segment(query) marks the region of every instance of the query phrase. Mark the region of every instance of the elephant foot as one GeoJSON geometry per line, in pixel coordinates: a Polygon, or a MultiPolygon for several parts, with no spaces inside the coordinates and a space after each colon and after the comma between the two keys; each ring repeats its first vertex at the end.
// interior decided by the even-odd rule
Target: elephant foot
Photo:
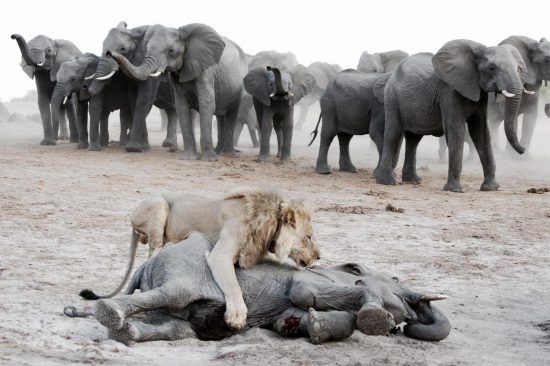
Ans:
{"type": "Polygon", "coordinates": [[[443,190],[445,191],[449,191],[457,193],[464,193],[462,186],[461,187],[460,183],[451,182],[447,182],[444,187],[443,190]]]}
{"type": "Polygon", "coordinates": [[[268,156],[264,156],[260,155],[256,161],[259,163],[265,164],[263,163],[269,163],[270,161],[270,157],[268,156]]]}
{"type": "Polygon", "coordinates": [[[101,141],[100,145],[103,147],[108,147],[109,143],[108,139],[107,141],[101,141]]]}
{"type": "Polygon", "coordinates": [[[167,148],[176,147],[177,149],[177,142],[169,139],[165,139],[162,144],[162,147],[167,148]]]}
{"type": "Polygon", "coordinates": [[[388,335],[395,326],[395,323],[392,314],[380,307],[371,307],[365,306],[357,314],[357,328],[366,335],[388,335]]]}
{"type": "Polygon", "coordinates": [[[480,188],[481,191],[496,191],[500,190],[500,185],[494,179],[485,179],[480,188]]]}
{"type": "Polygon", "coordinates": [[[331,172],[331,167],[327,164],[318,164],[315,170],[317,174],[330,174],[331,172]]]}
{"type": "Polygon", "coordinates": [[[220,154],[224,156],[231,157],[236,157],[239,151],[236,150],[233,147],[229,148],[221,149],[221,151],[217,154],[220,154]]]}
{"type": "Polygon", "coordinates": [[[124,325],[125,315],[123,311],[115,301],[107,299],[101,299],[97,301],[94,314],[95,318],[103,325],[109,329],[117,330],[121,329],[124,325]]]}
{"type": "Polygon", "coordinates": [[[285,164],[290,162],[291,161],[291,157],[288,155],[282,155],[280,160],[281,162],[281,163],[285,164]]]}
{"type": "Polygon", "coordinates": [[[415,173],[411,173],[403,172],[402,178],[402,182],[406,183],[415,184],[419,184],[422,182],[422,178],[415,173]]]}
{"type": "Polygon", "coordinates": [[[129,142],[125,147],[125,150],[128,152],[142,152],[144,151],[144,147],[141,144],[129,142]]]}
{"type": "Polygon", "coordinates": [[[355,323],[352,321],[353,315],[346,312],[335,311],[327,313],[319,313],[312,308],[308,310],[307,325],[308,333],[312,344],[320,344],[328,340],[341,340],[351,336],[355,327],[355,323]]]}
{"type": "Polygon", "coordinates": [[[40,143],[40,145],[47,146],[51,146],[56,145],[56,141],[52,138],[44,138],[40,143]]]}
{"type": "Polygon", "coordinates": [[[78,143],[79,141],[79,140],[78,136],[71,136],[69,139],[70,143],[78,143]]]}
{"type": "Polygon", "coordinates": [[[88,149],[90,150],[88,151],[101,151],[102,149],[101,145],[99,143],[95,142],[91,142],[88,149]]]}
{"type": "Polygon", "coordinates": [[[79,141],[77,147],[77,149],[87,149],[89,146],[88,142],[86,141],[79,141]]]}
{"type": "Polygon", "coordinates": [[[251,146],[254,148],[259,148],[260,146],[260,144],[259,143],[255,143],[251,146]]]}
{"type": "Polygon", "coordinates": [[[126,346],[130,346],[134,344],[139,338],[139,330],[133,325],[131,321],[126,322],[122,328],[117,330],[111,329],[108,330],[108,337],[118,342],[125,344],[126,346]]]}
{"type": "MultiPolygon", "coordinates": [[[[60,132],[57,138],[59,140],[69,140],[69,135],[67,131],[60,131],[60,132]]],[[[78,142],[76,141],[72,141],[72,140],[74,137],[75,136],[71,136],[71,140],[70,142],[78,142]]]]}
{"type": "Polygon", "coordinates": [[[357,173],[358,171],[358,169],[350,162],[352,161],[348,161],[346,162],[341,162],[339,165],[340,169],[338,169],[342,172],[357,173]]]}
{"type": "Polygon", "coordinates": [[[218,160],[218,155],[212,150],[207,150],[203,152],[201,152],[199,159],[203,161],[206,161],[213,162],[218,160]]]}
{"type": "Polygon", "coordinates": [[[198,155],[194,149],[184,149],[181,158],[183,160],[197,160],[199,156],[198,155]]]}
{"type": "Polygon", "coordinates": [[[375,177],[376,183],[386,185],[397,185],[396,180],[392,172],[380,170],[375,172],[375,177]]]}

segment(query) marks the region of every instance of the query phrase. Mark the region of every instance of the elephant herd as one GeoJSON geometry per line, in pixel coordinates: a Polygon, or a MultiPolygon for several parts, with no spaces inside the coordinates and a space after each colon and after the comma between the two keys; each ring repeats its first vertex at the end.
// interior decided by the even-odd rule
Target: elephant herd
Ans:
{"type": "MultiPolygon", "coordinates": [[[[219,154],[234,155],[236,143],[245,124],[255,147],[260,147],[258,162],[269,161],[272,128],[277,135],[277,156],[284,161],[290,159],[294,121],[294,105],[301,106],[296,128],[302,128],[310,106],[319,100],[321,111],[312,141],[320,134],[320,145],[315,172],[322,174],[330,173],[327,156],[332,141],[337,135],[340,147],[340,171],[358,172],[350,159],[349,145],[353,135],[369,134],[377,147],[379,158],[374,174],[378,184],[396,184],[395,170],[403,139],[405,143],[405,158],[402,174],[403,182],[419,183],[421,179],[416,170],[416,150],[424,135],[442,136],[448,147],[448,178],[443,190],[462,192],[461,176],[464,141],[469,142],[479,155],[484,175],[481,191],[497,190],[499,186],[495,179],[494,141],[500,124],[504,120],[504,130],[510,146],[520,155],[528,150],[537,118],[540,89],[543,82],[550,79],[550,43],[544,38],[538,41],[522,36],[510,36],[496,46],[487,47],[474,41],[461,39],[447,42],[435,53],[408,54],[400,50],[371,54],[363,51],[356,69],[342,70],[339,66],[317,61],[306,67],[298,63],[294,54],[263,51],[253,56],[245,53],[236,43],[203,24],[189,24],[179,28],[151,25],[129,28],[123,21],[107,33],[101,56],[82,52],[70,41],[53,39],[40,35],[27,42],[20,34],[12,35],[21,50],[23,70],[36,81],[39,108],[44,131],[43,145],[55,145],[57,139],[69,139],[81,149],[99,150],[109,142],[108,119],[111,112],[120,110],[120,143],[128,152],[141,152],[150,148],[145,120],[153,105],[164,111],[167,123],[167,135],[162,147],[177,148],[177,125],[179,120],[183,141],[183,159],[215,161],[219,154]],[[196,111],[199,117],[200,139],[197,147],[193,122],[196,111]],[[212,145],[212,116],[217,120],[217,146],[212,145]],[[522,136],[518,137],[517,118],[523,113],[522,136]],[[65,116],[70,120],[67,130],[65,116]]],[[[546,106],[546,114],[550,116],[550,106],[546,106]]]]}

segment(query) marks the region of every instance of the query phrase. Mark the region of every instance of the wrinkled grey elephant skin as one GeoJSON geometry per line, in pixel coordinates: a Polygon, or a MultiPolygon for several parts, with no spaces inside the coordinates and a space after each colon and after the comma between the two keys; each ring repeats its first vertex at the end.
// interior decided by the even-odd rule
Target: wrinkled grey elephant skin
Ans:
{"type": "MultiPolygon", "coordinates": [[[[349,263],[333,267],[316,267],[305,270],[279,264],[261,263],[251,269],[237,269],[236,274],[248,309],[247,326],[272,328],[284,336],[309,336],[313,343],[320,343],[328,339],[337,340],[349,337],[355,328],[372,335],[387,335],[398,323],[407,322],[403,332],[409,337],[427,340],[442,340],[450,333],[449,321],[438,309],[430,305],[430,301],[444,299],[443,295],[426,295],[409,290],[401,285],[397,279],[366,268],[358,264],[349,263]]],[[[109,329],[110,337],[128,344],[136,341],[180,339],[190,337],[202,339],[221,339],[235,333],[225,325],[223,318],[225,307],[223,294],[212,277],[205,257],[213,245],[200,233],[192,233],[185,241],[163,249],[159,254],[142,265],[136,272],[125,295],[99,300],[96,305],[95,314],[98,321],[109,329]],[[147,322],[139,321],[131,315],[147,312],[147,322]],[[142,292],[133,293],[137,288],[142,292]]]]}

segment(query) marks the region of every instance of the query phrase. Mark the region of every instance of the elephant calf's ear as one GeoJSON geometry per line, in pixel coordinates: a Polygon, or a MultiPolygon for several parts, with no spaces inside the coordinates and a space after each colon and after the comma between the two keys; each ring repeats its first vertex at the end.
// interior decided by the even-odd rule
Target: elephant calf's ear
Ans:
{"type": "Polygon", "coordinates": [[[298,64],[292,71],[292,84],[291,91],[293,95],[290,100],[290,105],[293,105],[297,103],[305,96],[311,92],[316,83],[315,77],[311,74],[308,71],[304,66],[298,64]]]}
{"type": "Polygon", "coordinates": [[[258,100],[263,104],[267,106],[271,106],[271,102],[270,93],[268,87],[268,71],[262,67],[258,67],[249,71],[249,72],[245,77],[243,81],[244,87],[247,93],[248,93],[258,100]]]}
{"type": "Polygon", "coordinates": [[[351,263],[347,263],[334,267],[338,270],[358,276],[362,276],[363,275],[367,272],[366,268],[361,265],[357,263],[349,262],[351,263]]]}

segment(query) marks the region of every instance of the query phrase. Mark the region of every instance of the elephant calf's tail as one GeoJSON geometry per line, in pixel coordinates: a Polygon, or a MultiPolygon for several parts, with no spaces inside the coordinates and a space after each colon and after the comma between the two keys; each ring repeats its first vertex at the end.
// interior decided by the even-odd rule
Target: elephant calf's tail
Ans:
{"type": "Polygon", "coordinates": [[[318,121],[316,125],[316,127],[314,131],[312,131],[311,135],[313,135],[313,137],[311,141],[309,142],[308,146],[311,146],[315,139],[318,133],[318,128],[322,118],[322,114],[320,114],[318,121]]]}
{"type": "Polygon", "coordinates": [[[122,281],[119,285],[114,291],[107,295],[99,295],[95,294],[92,290],[86,289],[82,290],[79,294],[81,297],[87,300],[96,300],[104,298],[110,298],[114,296],[120,292],[123,288],[128,280],[132,271],[135,260],[136,253],[139,240],[139,235],[134,229],[132,232],[132,238],[130,250],[130,256],[128,266],[124,277],[122,281]]]}

